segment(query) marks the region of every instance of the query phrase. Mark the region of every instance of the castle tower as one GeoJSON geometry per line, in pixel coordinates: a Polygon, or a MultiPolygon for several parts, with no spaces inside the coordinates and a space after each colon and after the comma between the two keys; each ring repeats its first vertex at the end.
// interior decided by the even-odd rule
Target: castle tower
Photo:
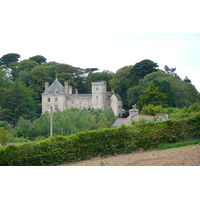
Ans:
{"type": "Polygon", "coordinates": [[[106,110],[106,82],[102,81],[103,82],[92,82],[92,107],[96,109],[101,109],[106,110]]]}

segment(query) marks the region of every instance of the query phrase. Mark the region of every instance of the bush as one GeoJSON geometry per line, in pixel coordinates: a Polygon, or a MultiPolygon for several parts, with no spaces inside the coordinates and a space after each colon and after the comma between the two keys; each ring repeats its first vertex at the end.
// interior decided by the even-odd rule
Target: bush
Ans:
{"type": "Polygon", "coordinates": [[[4,127],[0,127],[0,142],[2,145],[6,145],[8,143],[6,142],[11,142],[15,141],[15,138],[10,134],[8,130],[7,131],[4,127]]]}
{"type": "Polygon", "coordinates": [[[172,143],[186,139],[195,138],[200,138],[200,126],[199,122],[200,118],[200,113],[196,113],[193,117],[177,120],[170,120],[159,122],[149,122],[135,123],[131,126],[122,125],[121,127],[81,132],[67,136],[56,136],[54,137],[32,142],[28,142],[24,144],[14,145],[10,145],[6,147],[0,148],[0,165],[30,166],[49,165],[57,165],[63,163],[78,161],[88,159],[96,156],[100,156],[112,154],[129,153],[140,148],[146,149],[155,148],[160,144],[165,143],[172,143]]]}

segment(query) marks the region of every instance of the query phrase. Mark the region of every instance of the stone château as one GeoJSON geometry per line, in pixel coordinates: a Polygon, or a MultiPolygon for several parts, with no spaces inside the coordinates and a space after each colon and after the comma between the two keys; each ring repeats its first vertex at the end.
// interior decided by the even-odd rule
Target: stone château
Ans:
{"type": "Polygon", "coordinates": [[[75,89],[75,93],[73,94],[72,90],[72,86],[67,83],[69,82],[65,82],[63,87],[63,85],[57,79],[49,86],[49,82],[45,82],[45,90],[43,94],[42,92],[42,113],[49,111],[52,109],[53,112],[59,109],[61,111],[72,108],[76,108],[81,109],[85,107],[89,110],[92,108],[97,109],[102,109],[105,111],[112,107],[113,110],[115,115],[120,117],[121,115],[122,117],[122,99],[119,95],[114,93],[115,92],[110,92],[106,91],[106,86],[107,86],[106,82],[103,81],[99,82],[92,82],[92,94],[78,94],[78,89],[75,89]]]}

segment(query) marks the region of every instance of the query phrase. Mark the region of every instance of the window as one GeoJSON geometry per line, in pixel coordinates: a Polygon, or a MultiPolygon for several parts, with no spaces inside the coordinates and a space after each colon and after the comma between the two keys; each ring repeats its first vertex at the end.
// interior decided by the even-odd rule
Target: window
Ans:
{"type": "Polygon", "coordinates": [[[73,101],[72,99],[71,104],[74,104],[74,100],[73,101]]]}
{"type": "Polygon", "coordinates": [[[96,96],[96,101],[98,101],[98,96],[96,96]]]}
{"type": "Polygon", "coordinates": [[[82,104],[82,100],[81,101],[80,99],[79,104],[82,104]]]}
{"type": "Polygon", "coordinates": [[[56,103],[58,100],[58,98],[55,98],[56,103]]]}
{"type": "Polygon", "coordinates": [[[48,102],[50,102],[50,98],[48,98],[48,102]]]}
{"type": "Polygon", "coordinates": [[[100,88],[96,87],[96,91],[100,90],[98,89],[100,88]]]}
{"type": "Polygon", "coordinates": [[[55,105],[55,110],[58,110],[58,105],[55,105]]]}

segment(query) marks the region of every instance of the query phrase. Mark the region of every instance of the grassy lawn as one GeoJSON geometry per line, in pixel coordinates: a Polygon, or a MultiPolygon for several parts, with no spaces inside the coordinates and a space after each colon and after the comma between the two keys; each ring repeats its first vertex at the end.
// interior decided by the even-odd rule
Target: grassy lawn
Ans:
{"type": "Polygon", "coordinates": [[[187,139],[189,140],[180,141],[182,142],[170,143],[160,144],[157,148],[157,150],[162,150],[171,148],[175,148],[185,146],[190,146],[195,145],[200,143],[200,139],[187,139]]]}

